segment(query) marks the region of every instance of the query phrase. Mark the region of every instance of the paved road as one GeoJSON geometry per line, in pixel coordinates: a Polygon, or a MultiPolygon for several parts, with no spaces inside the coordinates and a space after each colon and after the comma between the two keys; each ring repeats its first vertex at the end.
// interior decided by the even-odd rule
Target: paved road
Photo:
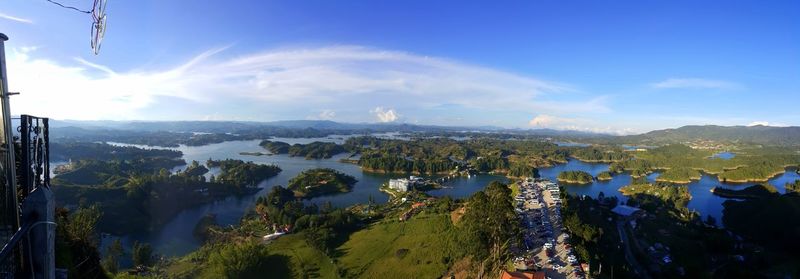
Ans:
{"type": "Polygon", "coordinates": [[[638,262],[635,257],[631,251],[630,242],[627,232],[624,228],[626,222],[621,220],[617,222],[617,229],[620,236],[621,241],[624,247],[624,251],[625,257],[628,262],[633,268],[634,273],[640,278],[650,278],[649,274],[646,271],[638,262]]]}
{"type": "MultiPolygon", "coordinates": [[[[542,189],[536,189],[540,194],[542,203],[532,206],[534,210],[544,209],[543,219],[549,221],[552,234],[556,242],[553,249],[554,253],[553,257],[548,257],[546,249],[537,248],[538,252],[536,255],[541,260],[544,267],[543,269],[548,277],[555,279],[561,279],[565,278],[569,279],[584,278],[573,274],[574,267],[568,263],[567,258],[566,237],[561,233],[563,232],[561,216],[555,212],[560,210],[558,205],[548,206],[553,203],[555,197],[550,191],[542,189]],[[555,269],[552,264],[546,263],[547,259],[552,259],[554,264],[562,265],[562,269],[555,269]]],[[[532,186],[535,188],[538,186],[532,186]]]]}

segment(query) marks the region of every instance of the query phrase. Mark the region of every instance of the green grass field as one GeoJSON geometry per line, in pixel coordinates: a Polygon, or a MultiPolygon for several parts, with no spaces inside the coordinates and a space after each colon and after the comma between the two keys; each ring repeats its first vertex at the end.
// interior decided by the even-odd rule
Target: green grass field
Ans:
{"type": "MultiPolygon", "coordinates": [[[[330,258],[319,250],[308,245],[302,235],[297,234],[282,237],[271,243],[267,244],[268,250],[270,254],[287,256],[290,260],[290,268],[293,274],[283,278],[338,278],[335,266],[330,258]]],[[[277,274],[273,274],[271,278],[282,278],[277,274]]]]}
{"type": "Polygon", "coordinates": [[[520,193],[520,189],[519,182],[515,183],[509,184],[509,186],[511,190],[511,195],[512,199],[516,197],[520,193]]]}
{"type": "Polygon", "coordinates": [[[446,274],[451,262],[461,259],[456,253],[455,228],[451,223],[448,214],[427,214],[423,213],[405,222],[393,221],[383,221],[351,235],[350,239],[336,250],[342,255],[338,258],[339,267],[343,269],[346,277],[373,278],[436,278],[446,274]]]}
{"type": "MultiPolygon", "coordinates": [[[[270,267],[269,270],[283,270],[280,272],[292,274],[270,274],[264,278],[438,278],[445,274],[452,263],[462,258],[456,243],[456,229],[447,213],[437,214],[423,212],[404,222],[400,222],[394,217],[388,217],[350,235],[347,241],[336,249],[333,259],[314,247],[308,245],[302,233],[286,235],[265,245],[270,254],[287,260],[270,262],[281,266],[270,267]]],[[[209,253],[216,251],[214,247],[205,247],[189,255],[177,259],[167,267],[166,272],[172,278],[212,278],[216,276],[204,263],[209,253]]]]}

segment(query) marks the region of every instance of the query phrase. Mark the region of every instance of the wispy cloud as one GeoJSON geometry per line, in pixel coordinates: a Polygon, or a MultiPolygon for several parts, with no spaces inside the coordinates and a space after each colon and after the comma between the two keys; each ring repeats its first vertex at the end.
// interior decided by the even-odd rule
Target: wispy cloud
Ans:
{"type": "Polygon", "coordinates": [[[319,113],[315,115],[310,115],[305,119],[310,120],[334,120],[336,117],[336,112],[330,109],[324,109],[320,111],[319,112],[319,113]]]}
{"type": "MultiPolygon", "coordinates": [[[[604,96],[587,99],[561,98],[576,92],[571,85],[445,59],[357,46],[336,46],[315,48],[271,50],[226,58],[228,47],[211,49],[173,67],[154,69],[123,70],[78,58],[70,65],[36,57],[34,49],[21,49],[10,54],[9,69],[12,87],[24,93],[15,100],[15,107],[21,111],[60,118],[83,119],[150,119],[159,117],[146,111],[153,106],[191,107],[196,104],[211,107],[221,115],[232,115],[253,120],[271,120],[269,116],[279,115],[281,119],[313,118],[346,121],[376,121],[387,122],[403,120],[398,111],[415,116],[425,112],[432,114],[443,105],[452,106],[472,115],[484,113],[486,123],[436,123],[445,124],[480,125],[500,120],[489,112],[502,110],[527,115],[531,111],[558,115],[577,112],[609,112],[604,96]],[[158,103],[166,98],[170,103],[158,103]]],[[[524,125],[528,120],[524,118],[513,120],[502,119],[510,126],[524,125]]],[[[206,113],[187,117],[201,120],[206,113]]]]}
{"type": "Polygon", "coordinates": [[[632,129],[616,127],[608,125],[604,125],[595,121],[589,119],[581,118],[564,117],[544,114],[539,114],[530,120],[528,124],[532,128],[544,128],[560,130],[568,130],[598,133],[622,135],[632,134],[638,132],[632,129]]]}
{"type": "Polygon", "coordinates": [[[8,15],[9,14],[0,13],[0,18],[12,21],[29,24],[33,24],[34,23],[32,20],[24,18],[8,15]]]}
{"type": "Polygon", "coordinates": [[[743,86],[737,83],[728,81],[720,80],[697,78],[670,78],[663,81],[651,84],[651,87],[659,89],[708,89],[731,90],[741,89],[743,86]]]}
{"type": "Polygon", "coordinates": [[[746,126],[752,127],[753,126],[764,126],[781,127],[785,127],[789,126],[789,125],[782,123],[773,123],[766,121],[754,121],[750,123],[746,126]]]}

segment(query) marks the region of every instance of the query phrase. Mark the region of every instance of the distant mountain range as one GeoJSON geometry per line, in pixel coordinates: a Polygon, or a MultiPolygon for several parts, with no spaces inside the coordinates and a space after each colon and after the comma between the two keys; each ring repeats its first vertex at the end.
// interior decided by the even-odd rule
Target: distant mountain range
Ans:
{"type": "Polygon", "coordinates": [[[509,129],[493,126],[448,126],[422,125],[403,123],[346,123],[324,120],[292,120],[265,122],[231,121],[91,121],[53,120],[50,125],[57,130],[69,127],[76,127],[88,130],[105,130],[110,129],[140,131],[198,132],[215,133],[240,133],[261,128],[308,129],[326,131],[410,132],[437,132],[441,133],[454,132],[493,133],[555,137],[562,137],[574,140],[586,139],[592,142],[609,142],[659,145],[660,144],[686,142],[700,140],[727,141],[771,145],[800,145],[800,127],[742,126],[692,125],[678,128],[658,130],[636,135],[618,136],[580,131],[547,129],[509,129]]]}
{"type": "Polygon", "coordinates": [[[232,121],[107,121],[103,120],[93,121],[61,120],[51,120],[50,125],[56,129],[75,127],[88,130],[109,129],[144,131],[195,132],[218,133],[238,133],[249,130],[263,128],[311,129],[331,131],[339,130],[344,131],[404,132],[488,132],[548,136],[562,136],[591,137],[604,136],[601,134],[568,130],[542,129],[507,129],[495,126],[451,126],[421,125],[405,123],[344,123],[326,120],[290,120],[266,122],[232,121]]]}

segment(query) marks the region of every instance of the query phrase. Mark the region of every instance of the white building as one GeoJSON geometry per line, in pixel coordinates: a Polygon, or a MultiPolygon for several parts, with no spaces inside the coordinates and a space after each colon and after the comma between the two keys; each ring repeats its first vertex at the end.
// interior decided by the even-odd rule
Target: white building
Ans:
{"type": "Polygon", "coordinates": [[[389,182],[389,188],[397,191],[404,192],[408,191],[413,189],[413,185],[409,179],[401,178],[403,179],[391,179],[389,182]]]}
{"type": "Polygon", "coordinates": [[[389,188],[397,191],[404,192],[408,191],[413,190],[415,185],[420,185],[424,184],[424,180],[420,177],[415,176],[410,176],[407,180],[406,178],[396,179],[390,179],[389,184],[389,188]]]}

